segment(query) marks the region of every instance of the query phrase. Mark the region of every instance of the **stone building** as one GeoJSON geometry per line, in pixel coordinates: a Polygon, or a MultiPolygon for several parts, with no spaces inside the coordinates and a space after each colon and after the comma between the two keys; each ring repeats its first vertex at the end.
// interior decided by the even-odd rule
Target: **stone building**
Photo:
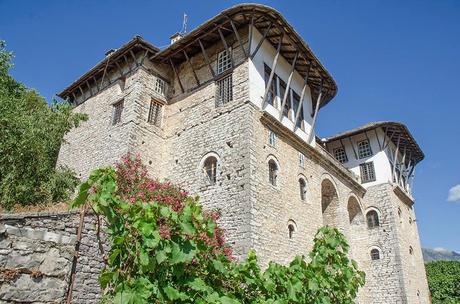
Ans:
{"type": "Polygon", "coordinates": [[[75,111],[89,114],[89,120],[67,135],[60,151],[58,164],[74,168],[81,178],[86,178],[92,169],[114,163],[126,152],[140,154],[152,176],[171,181],[200,196],[205,208],[219,208],[222,212],[221,224],[226,230],[237,257],[243,257],[252,247],[257,251],[264,266],[271,260],[287,264],[297,254],[306,254],[312,248],[314,233],[323,225],[336,226],[346,235],[351,245],[351,255],[367,275],[366,284],[359,294],[359,303],[429,303],[429,295],[414,210],[414,200],[411,194],[414,167],[425,156],[407,128],[400,123],[378,122],[322,140],[315,135],[315,126],[319,110],[330,102],[337,92],[336,83],[308,46],[279,12],[269,7],[253,4],[243,4],[225,10],[186,35],[179,33],[171,37],[171,46],[161,50],[137,36],[118,49],[108,52],[103,60],[58,95],[76,106],[75,111]]]}

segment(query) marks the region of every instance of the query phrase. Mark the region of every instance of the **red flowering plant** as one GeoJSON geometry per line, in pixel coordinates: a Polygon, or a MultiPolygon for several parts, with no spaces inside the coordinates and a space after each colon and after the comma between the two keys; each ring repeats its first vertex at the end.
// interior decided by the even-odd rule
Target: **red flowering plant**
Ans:
{"type": "Polygon", "coordinates": [[[86,204],[105,219],[111,247],[107,259],[107,264],[99,279],[105,294],[102,301],[115,304],[154,303],[219,303],[232,304],[241,303],[268,304],[321,303],[350,304],[354,302],[358,288],[364,284],[364,274],[357,270],[356,263],[347,258],[348,245],[342,234],[335,228],[322,227],[314,239],[315,245],[310,255],[311,261],[308,265],[303,256],[298,256],[287,266],[271,262],[266,270],[262,271],[258,265],[255,253],[250,251],[246,260],[239,263],[233,260],[231,250],[225,243],[224,231],[216,225],[220,214],[215,211],[203,211],[197,199],[174,185],[150,178],[139,156],[126,155],[115,167],[102,168],[93,172],[88,180],[80,186],[80,192],[74,203],[75,208],[86,204]]]}

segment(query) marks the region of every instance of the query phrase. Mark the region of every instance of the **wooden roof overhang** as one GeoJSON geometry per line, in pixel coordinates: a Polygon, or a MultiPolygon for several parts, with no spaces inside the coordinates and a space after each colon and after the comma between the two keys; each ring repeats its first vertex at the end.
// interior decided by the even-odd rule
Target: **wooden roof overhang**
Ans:
{"type": "Polygon", "coordinates": [[[398,146],[399,141],[399,151],[401,152],[405,151],[407,156],[406,162],[412,161],[412,164],[415,165],[424,159],[424,154],[414,138],[411,134],[408,129],[404,124],[397,122],[384,121],[382,122],[375,122],[334,136],[326,139],[326,144],[331,142],[371,131],[375,129],[380,128],[384,131],[387,137],[392,141],[395,146],[398,146]]]}
{"type": "Polygon", "coordinates": [[[135,60],[134,55],[140,51],[144,53],[142,57],[147,58],[157,53],[159,49],[149,43],[139,36],[135,36],[135,37],[118,49],[106,57],[92,68],[57,95],[58,96],[64,99],[68,99],[74,91],[78,90],[82,87],[86,89],[88,85],[96,84],[99,88],[98,80],[104,77],[102,76],[107,73],[111,69],[118,69],[121,62],[126,62],[129,60],[135,60]]]}
{"type": "MultiPolygon", "coordinates": [[[[314,104],[321,89],[323,93],[320,103],[320,107],[325,105],[337,94],[337,86],[334,80],[305,42],[279,12],[270,7],[258,4],[240,4],[223,11],[211,19],[207,21],[167,48],[150,57],[150,59],[177,64],[188,60],[188,58],[202,51],[202,46],[206,48],[212,45],[217,41],[222,41],[223,36],[231,35],[237,30],[251,24],[264,34],[266,39],[276,48],[281,37],[280,53],[291,65],[295,61],[295,69],[303,78],[307,78],[308,84],[312,90],[314,104]],[[298,52],[298,60],[294,59],[298,52]]],[[[247,56],[251,56],[248,51],[243,49],[247,56]]]]}

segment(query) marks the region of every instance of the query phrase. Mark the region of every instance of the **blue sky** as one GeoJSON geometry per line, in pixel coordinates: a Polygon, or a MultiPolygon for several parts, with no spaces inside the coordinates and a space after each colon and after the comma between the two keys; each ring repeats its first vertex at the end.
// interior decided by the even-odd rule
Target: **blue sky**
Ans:
{"type": "MultiPolygon", "coordinates": [[[[274,1],[260,2],[278,9],[304,38],[336,80],[340,91],[334,100],[320,112],[318,124],[319,136],[326,136],[373,121],[382,120],[401,121],[407,125],[426,154],[426,159],[417,167],[415,186],[417,220],[423,247],[443,247],[460,252],[460,187],[452,188],[460,183],[460,93],[460,1],[453,0],[437,1],[331,1],[274,1]]],[[[168,45],[171,34],[181,29],[183,12],[189,15],[189,30],[236,2],[232,1],[64,1],[12,1],[0,0],[0,39],[7,40],[8,48],[15,53],[13,76],[28,86],[36,89],[48,99],[72,82],[103,58],[105,51],[118,47],[137,34],[159,47],[168,45]]]]}

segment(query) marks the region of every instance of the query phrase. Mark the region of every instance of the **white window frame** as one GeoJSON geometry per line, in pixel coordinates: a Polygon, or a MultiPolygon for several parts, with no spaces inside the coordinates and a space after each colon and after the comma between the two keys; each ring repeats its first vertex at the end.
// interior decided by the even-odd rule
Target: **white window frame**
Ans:
{"type": "Polygon", "coordinates": [[[221,74],[228,70],[232,68],[232,50],[230,46],[228,49],[228,54],[226,49],[218,53],[217,60],[217,74],[221,74]]]}
{"type": "Polygon", "coordinates": [[[343,164],[344,163],[348,162],[348,159],[345,148],[343,147],[336,147],[338,148],[334,148],[333,151],[334,158],[338,161],[343,164]]]}
{"type": "Polygon", "coordinates": [[[305,168],[305,155],[301,152],[299,152],[299,165],[301,168],[305,168]]]}
{"type": "Polygon", "coordinates": [[[276,133],[271,130],[268,130],[268,144],[273,147],[276,147],[277,140],[277,136],[276,133]]]}
{"type": "Polygon", "coordinates": [[[358,149],[358,155],[359,159],[361,159],[369,157],[373,155],[372,149],[370,143],[371,142],[367,139],[360,141],[357,143],[358,149]]]}
{"type": "Polygon", "coordinates": [[[162,121],[163,112],[163,108],[164,104],[152,98],[150,104],[148,115],[147,122],[158,127],[161,127],[162,121]]]}
{"type": "Polygon", "coordinates": [[[362,163],[359,165],[360,169],[361,183],[367,183],[376,181],[376,174],[374,165],[373,161],[369,162],[366,162],[362,163]]]}
{"type": "Polygon", "coordinates": [[[163,96],[166,96],[166,90],[167,86],[166,81],[158,77],[156,77],[154,89],[155,92],[163,96]]]}

